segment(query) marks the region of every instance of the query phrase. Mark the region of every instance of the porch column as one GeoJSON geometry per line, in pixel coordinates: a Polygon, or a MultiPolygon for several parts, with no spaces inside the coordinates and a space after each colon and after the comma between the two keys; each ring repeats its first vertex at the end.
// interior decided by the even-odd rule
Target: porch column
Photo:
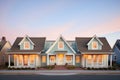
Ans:
{"type": "Polygon", "coordinates": [[[8,55],[9,64],[9,68],[11,66],[10,63],[10,55],[8,55]]]}
{"type": "Polygon", "coordinates": [[[47,65],[49,65],[49,54],[47,54],[47,65]]]}
{"type": "Polygon", "coordinates": [[[110,67],[112,67],[112,53],[110,56],[110,67]]]}
{"type": "Polygon", "coordinates": [[[30,55],[28,55],[28,66],[30,66],[30,55]]]}
{"type": "Polygon", "coordinates": [[[75,65],[75,55],[73,55],[73,65],[75,65]]]}

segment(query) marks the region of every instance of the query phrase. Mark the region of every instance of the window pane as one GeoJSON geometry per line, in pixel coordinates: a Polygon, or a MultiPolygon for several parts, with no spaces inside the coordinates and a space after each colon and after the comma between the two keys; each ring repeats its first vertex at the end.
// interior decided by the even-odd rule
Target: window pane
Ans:
{"type": "Polygon", "coordinates": [[[67,55],[66,58],[67,63],[68,62],[72,62],[72,56],[71,55],[67,55]]]}
{"type": "Polygon", "coordinates": [[[80,63],[80,56],[76,56],[76,63],[80,63]]]}
{"type": "Polygon", "coordinates": [[[97,62],[97,55],[93,55],[93,62],[97,62]]]}
{"type": "Polygon", "coordinates": [[[102,64],[102,55],[98,55],[98,63],[101,64],[102,64]]]}
{"type": "Polygon", "coordinates": [[[53,63],[55,62],[55,56],[51,55],[53,56],[50,56],[50,62],[53,63]]]}
{"type": "Polygon", "coordinates": [[[88,55],[87,58],[87,62],[90,66],[92,63],[92,55],[88,55]]]}
{"type": "Polygon", "coordinates": [[[30,55],[30,63],[32,66],[35,62],[35,55],[30,55]]]}
{"type": "Polygon", "coordinates": [[[24,56],[20,55],[18,57],[19,65],[22,65],[23,57],[24,56]]]}
{"type": "Polygon", "coordinates": [[[58,45],[59,48],[63,48],[64,46],[64,45],[62,41],[60,41],[58,45]]]}
{"type": "Polygon", "coordinates": [[[46,56],[42,56],[42,63],[46,63],[46,56]]]}
{"type": "Polygon", "coordinates": [[[30,47],[30,43],[28,42],[24,42],[24,47],[25,49],[29,49],[30,47]]]}
{"type": "Polygon", "coordinates": [[[96,41],[95,41],[93,42],[92,43],[92,48],[94,49],[98,48],[98,45],[96,41]]]}

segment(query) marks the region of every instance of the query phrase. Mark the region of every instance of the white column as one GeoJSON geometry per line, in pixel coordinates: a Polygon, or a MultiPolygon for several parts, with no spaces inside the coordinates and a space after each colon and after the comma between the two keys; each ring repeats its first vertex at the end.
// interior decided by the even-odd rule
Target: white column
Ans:
{"type": "Polygon", "coordinates": [[[30,55],[28,55],[28,66],[30,66],[30,55]]]}
{"type": "Polygon", "coordinates": [[[49,65],[49,54],[47,54],[47,65],[49,65]]]}
{"type": "Polygon", "coordinates": [[[75,55],[73,53],[73,65],[75,65],[75,55]]]}
{"type": "Polygon", "coordinates": [[[110,56],[110,65],[112,68],[112,53],[110,56]]]}
{"type": "Polygon", "coordinates": [[[10,55],[8,55],[9,65],[10,68],[10,55]]]}

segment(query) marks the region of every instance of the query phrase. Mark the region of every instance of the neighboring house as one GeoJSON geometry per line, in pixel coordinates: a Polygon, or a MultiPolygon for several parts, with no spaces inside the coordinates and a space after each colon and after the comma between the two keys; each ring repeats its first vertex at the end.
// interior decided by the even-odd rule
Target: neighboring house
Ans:
{"type": "Polygon", "coordinates": [[[5,63],[7,66],[8,59],[8,55],[6,53],[11,47],[11,45],[9,41],[6,41],[6,38],[4,37],[3,36],[0,42],[0,66],[5,66],[5,63]]]}
{"type": "Polygon", "coordinates": [[[45,40],[47,38],[43,37],[31,37],[27,36],[23,37],[18,37],[15,41],[12,47],[8,53],[9,55],[9,61],[10,63],[10,55],[14,55],[14,66],[12,66],[9,64],[9,67],[15,67],[20,68],[33,67],[33,68],[46,66],[51,65],[72,65],[80,67],[93,67],[97,68],[104,67],[108,67],[108,56],[110,55],[112,61],[112,50],[109,45],[106,39],[104,38],[99,38],[96,36],[89,38],[83,38],[77,37],[76,40],[70,41],[66,41],[61,34],[55,41],[45,40]]]}
{"type": "Polygon", "coordinates": [[[113,50],[115,54],[113,57],[113,61],[114,61],[118,64],[120,64],[120,40],[117,40],[113,48],[113,50]]]}
{"type": "Polygon", "coordinates": [[[112,66],[112,56],[113,52],[105,37],[97,37],[96,35],[92,37],[77,37],[76,40],[78,48],[79,52],[80,50],[81,56],[81,66],[84,67],[92,67],[97,68],[104,67],[108,67],[109,65],[108,66],[109,60],[109,55],[110,57],[110,66],[112,66]]]}

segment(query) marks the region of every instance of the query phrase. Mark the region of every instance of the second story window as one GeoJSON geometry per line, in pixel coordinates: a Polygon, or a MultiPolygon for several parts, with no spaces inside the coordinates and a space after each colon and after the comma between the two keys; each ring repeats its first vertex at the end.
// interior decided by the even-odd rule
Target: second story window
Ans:
{"type": "Polygon", "coordinates": [[[64,47],[64,43],[61,41],[58,42],[58,47],[59,49],[63,49],[64,47]]]}
{"type": "Polygon", "coordinates": [[[92,43],[92,49],[98,49],[98,42],[94,41],[92,43]]]}
{"type": "Polygon", "coordinates": [[[30,43],[28,42],[24,42],[24,49],[30,49],[30,43]]]}

